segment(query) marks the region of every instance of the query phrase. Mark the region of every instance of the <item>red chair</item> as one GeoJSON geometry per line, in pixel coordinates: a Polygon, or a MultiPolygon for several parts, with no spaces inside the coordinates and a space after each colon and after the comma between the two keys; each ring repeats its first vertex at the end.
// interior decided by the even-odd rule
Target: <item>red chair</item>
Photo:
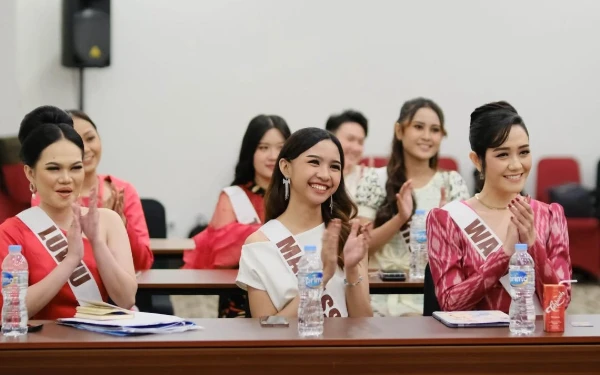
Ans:
{"type": "MultiPolygon", "coordinates": [[[[571,263],[573,268],[578,268],[589,273],[595,277],[600,279],[600,221],[596,218],[567,218],[567,223],[570,246],[570,253],[571,263]]],[[[537,173],[536,194],[536,198],[543,202],[549,203],[549,198],[548,189],[554,186],[570,183],[581,183],[581,179],[578,162],[572,158],[567,157],[563,158],[545,158],[539,161],[537,173]]]]}
{"type": "Polygon", "coordinates": [[[23,164],[10,164],[1,167],[8,193],[7,195],[0,191],[0,223],[9,218],[30,207],[31,203],[31,194],[29,190],[29,182],[25,176],[23,168],[23,164]]]}
{"type": "Polygon", "coordinates": [[[536,199],[544,202],[549,203],[548,189],[554,186],[570,183],[581,183],[581,179],[580,175],[578,162],[572,158],[564,157],[566,158],[544,158],[539,161],[538,165],[536,191],[536,199]]]}
{"type": "Polygon", "coordinates": [[[388,157],[377,157],[372,156],[368,157],[365,157],[361,160],[360,164],[365,166],[378,168],[387,166],[388,162],[388,157]]]}
{"type": "Polygon", "coordinates": [[[453,158],[451,157],[440,157],[438,161],[438,168],[443,170],[452,171],[458,171],[459,170],[457,161],[453,158]]]}
{"type": "MultiPolygon", "coordinates": [[[[369,156],[371,157],[366,157],[361,160],[360,164],[366,166],[373,167],[377,168],[387,166],[389,158],[387,157],[381,157],[369,156]]],[[[450,157],[440,157],[438,163],[439,169],[448,170],[458,171],[458,163],[454,158],[450,157]]]]}

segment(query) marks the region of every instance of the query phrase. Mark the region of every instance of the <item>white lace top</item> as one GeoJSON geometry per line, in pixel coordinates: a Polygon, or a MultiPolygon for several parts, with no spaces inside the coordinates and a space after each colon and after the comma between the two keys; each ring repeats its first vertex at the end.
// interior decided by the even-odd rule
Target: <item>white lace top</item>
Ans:
{"type": "Polygon", "coordinates": [[[362,165],[356,165],[350,173],[344,176],[344,182],[349,195],[352,200],[355,200],[356,196],[357,189],[359,182],[365,173],[366,173],[373,168],[366,167],[362,165]]]}
{"type": "MultiPolygon", "coordinates": [[[[459,199],[464,200],[470,197],[468,189],[464,180],[460,174],[455,171],[438,171],[424,187],[414,189],[414,193],[417,209],[423,209],[428,211],[439,206],[441,198],[441,188],[444,187],[446,191],[447,202],[459,199]]],[[[374,220],[378,209],[385,202],[386,196],[385,185],[387,181],[387,167],[369,169],[363,176],[357,187],[356,200],[358,207],[358,216],[374,220]]],[[[384,269],[399,269],[408,272],[409,262],[409,251],[407,243],[409,228],[395,235],[391,241],[379,251],[375,255],[370,261],[370,267],[384,269]]]]}
{"type": "MultiPolygon", "coordinates": [[[[466,184],[461,175],[454,171],[441,171],[436,173],[426,185],[418,189],[414,189],[414,193],[417,209],[423,209],[428,211],[439,206],[441,198],[441,187],[445,188],[447,201],[464,200],[470,197],[466,184]]],[[[358,184],[355,202],[358,206],[358,215],[374,221],[378,208],[385,202],[386,196],[385,185],[387,181],[387,167],[368,170],[358,184]]],[[[400,270],[409,273],[410,255],[408,243],[410,221],[405,230],[398,233],[381,249],[369,260],[369,268],[388,270],[400,270]]],[[[371,295],[371,303],[375,316],[393,316],[422,315],[423,309],[423,294],[414,295],[371,295]]]]}

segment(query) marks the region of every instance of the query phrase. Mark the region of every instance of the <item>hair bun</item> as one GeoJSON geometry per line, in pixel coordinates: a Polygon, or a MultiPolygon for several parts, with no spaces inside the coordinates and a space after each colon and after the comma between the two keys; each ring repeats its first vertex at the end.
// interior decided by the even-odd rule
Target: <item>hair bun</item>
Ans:
{"type": "Polygon", "coordinates": [[[20,125],[18,136],[19,141],[23,144],[25,140],[33,131],[46,124],[64,124],[73,126],[72,118],[62,109],[52,106],[41,106],[26,114],[20,125]]]}
{"type": "Polygon", "coordinates": [[[499,102],[494,102],[483,105],[475,109],[471,114],[471,123],[475,122],[481,116],[489,112],[500,110],[506,110],[518,114],[517,110],[509,103],[505,101],[497,101],[499,102]]]}

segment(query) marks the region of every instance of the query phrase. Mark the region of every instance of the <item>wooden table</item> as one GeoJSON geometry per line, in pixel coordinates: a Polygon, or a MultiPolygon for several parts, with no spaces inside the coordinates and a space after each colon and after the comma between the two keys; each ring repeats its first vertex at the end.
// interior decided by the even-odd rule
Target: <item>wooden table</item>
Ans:
{"type": "Polygon", "coordinates": [[[180,268],[183,264],[183,255],[184,251],[192,250],[196,247],[193,239],[183,238],[172,238],[162,239],[154,238],[150,240],[150,247],[155,259],[153,266],[153,268],[160,269],[173,269],[180,268]]]}
{"type": "MultiPolygon", "coordinates": [[[[233,269],[205,270],[178,270],[154,269],[140,272],[138,279],[138,297],[146,295],[214,295],[225,293],[245,293],[235,283],[238,271],[233,269]]],[[[423,281],[407,281],[403,282],[393,281],[383,281],[377,276],[371,276],[369,280],[371,294],[418,294],[423,293],[423,281]]]]}
{"type": "Polygon", "coordinates": [[[18,339],[0,338],[0,368],[6,374],[70,374],[101,375],[208,374],[301,374],[422,374],[512,374],[597,374],[600,367],[600,315],[569,316],[567,321],[590,321],[594,327],[573,327],[567,322],[565,334],[547,334],[542,331],[542,322],[538,321],[535,333],[529,337],[511,337],[507,328],[483,328],[455,329],[447,328],[430,317],[396,318],[326,319],[324,337],[316,339],[302,339],[297,336],[296,322],[291,320],[289,328],[261,328],[256,319],[211,319],[195,320],[205,329],[180,334],[156,335],[122,338],[82,331],[46,322],[42,331],[18,339]]]}
{"type": "Polygon", "coordinates": [[[150,247],[154,255],[178,255],[181,257],[185,250],[192,250],[196,247],[193,239],[185,238],[174,238],[160,239],[154,238],[150,240],[150,247]]]}

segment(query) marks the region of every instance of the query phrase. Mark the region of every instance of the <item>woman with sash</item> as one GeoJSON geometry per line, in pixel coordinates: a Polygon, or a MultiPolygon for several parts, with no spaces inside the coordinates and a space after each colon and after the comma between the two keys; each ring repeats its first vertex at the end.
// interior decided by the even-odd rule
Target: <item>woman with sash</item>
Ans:
{"type": "Polygon", "coordinates": [[[78,303],[85,300],[106,301],[110,298],[118,306],[129,309],[134,305],[137,285],[127,233],[120,216],[114,211],[97,207],[95,189],[90,192],[90,209],[81,207],[76,203],[85,179],[84,164],[84,145],[81,138],[74,129],[71,116],[56,107],[45,106],[38,108],[26,115],[21,124],[18,136],[21,143],[21,156],[32,193],[37,194],[40,200],[39,206],[34,206],[7,220],[0,227],[0,263],[7,254],[9,244],[20,244],[29,267],[29,285],[26,301],[29,316],[34,319],[52,319],[73,317],[78,303]]]}
{"type": "MultiPolygon", "coordinates": [[[[532,165],[528,131],[523,120],[512,106],[504,101],[482,105],[471,114],[470,133],[469,138],[472,150],[470,157],[483,179],[483,189],[474,197],[462,202],[455,201],[430,212],[427,222],[429,260],[437,298],[441,308],[445,311],[476,310],[501,310],[508,313],[511,300],[507,275],[510,258],[515,251],[515,243],[525,243],[535,263],[536,309],[539,313],[539,300],[543,300],[543,284],[554,284],[571,278],[571,269],[567,228],[563,208],[557,204],[547,204],[521,195],[532,165]]],[[[567,305],[570,300],[570,286],[567,285],[567,305]]]]}
{"type": "MultiPolygon", "coordinates": [[[[121,218],[125,225],[131,247],[134,264],[136,271],[150,269],[154,259],[150,246],[150,240],[147,225],[139,196],[133,185],[116,177],[97,173],[97,169],[102,155],[102,145],[96,125],[86,113],[76,110],[67,111],[73,120],[74,128],[83,140],[85,149],[83,163],[85,175],[80,198],[80,204],[85,207],[89,207],[91,198],[89,193],[94,189],[98,193],[98,206],[114,210],[121,218]]],[[[38,196],[32,195],[32,205],[38,205],[40,201],[38,196]]]]}
{"type": "Polygon", "coordinates": [[[323,260],[323,283],[325,290],[321,300],[325,317],[357,317],[372,316],[369,297],[368,268],[368,242],[370,235],[369,226],[361,227],[357,219],[351,220],[357,211],[346,190],[342,173],[344,169],[344,155],[339,140],[329,132],[315,128],[305,128],[294,133],[285,143],[279,155],[276,168],[265,198],[266,213],[265,217],[266,223],[248,238],[243,246],[237,282],[240,287],[248,291],[249,303],[252,317],[275,315],[297,317],[299,299],[297,282],[298,263],[307,245],[315,245],[323,260]]]}
{"type": "MultiPolygon", "coordinates": [[[[356,201],[358,208],[358,215],[363,221],[374,221],[374,228],[370,248],[370,268],[384,270],[399,270],[408,274],[410,265],[409,237],[410,221],[415,209],[423,209],[427,211],[440,206],[446,201],[461,200],[469,197],[467,186],[461,175],[454,171],[438,171],[438,156],[441,142],[446,133],[443,111],[433,100],[418,98],[403,103],[399,117],[395,124],[392,150],[387,167],[369,170],[359,184],[356,201]]],[[[396,316],[421,315],[423,310],[423,295],[373,295],[371,299],[375,313],[382,316],[396,316]]]]}
{"type": "Polygon", "coordinates": [[[346,187],[351,198],[355,199],[358,183],[363,175],[369,168],[359,164],[363,157],[364,147],[364,143],[368,133],[368,121],[364,115],[357,111],[347,110],[339,114],[330,116],[326,124],[326,129],[334,134],[340,142],[343,148],[346,165],[343,174],[346,187]]]}
{"type": "MultiPolygon", "coordinates": [[[[248,236],[257,230],[264,221],[264,194],[270,182],[277,161],[277,157],[285,141],[291,133],[285,120],[277,115],[258,115],[250,121],[243,138],[233,182],[222,191],[212,218],[207,228],[194,237],[195,249],[184,253],[184,269],[203,269],[238,268],[242,245],[248,236]]],[[[244,299],[238,295],[227,296],[222,294],[219,304],[219,317],[241,317],[245,316],[244,299]]]]}

